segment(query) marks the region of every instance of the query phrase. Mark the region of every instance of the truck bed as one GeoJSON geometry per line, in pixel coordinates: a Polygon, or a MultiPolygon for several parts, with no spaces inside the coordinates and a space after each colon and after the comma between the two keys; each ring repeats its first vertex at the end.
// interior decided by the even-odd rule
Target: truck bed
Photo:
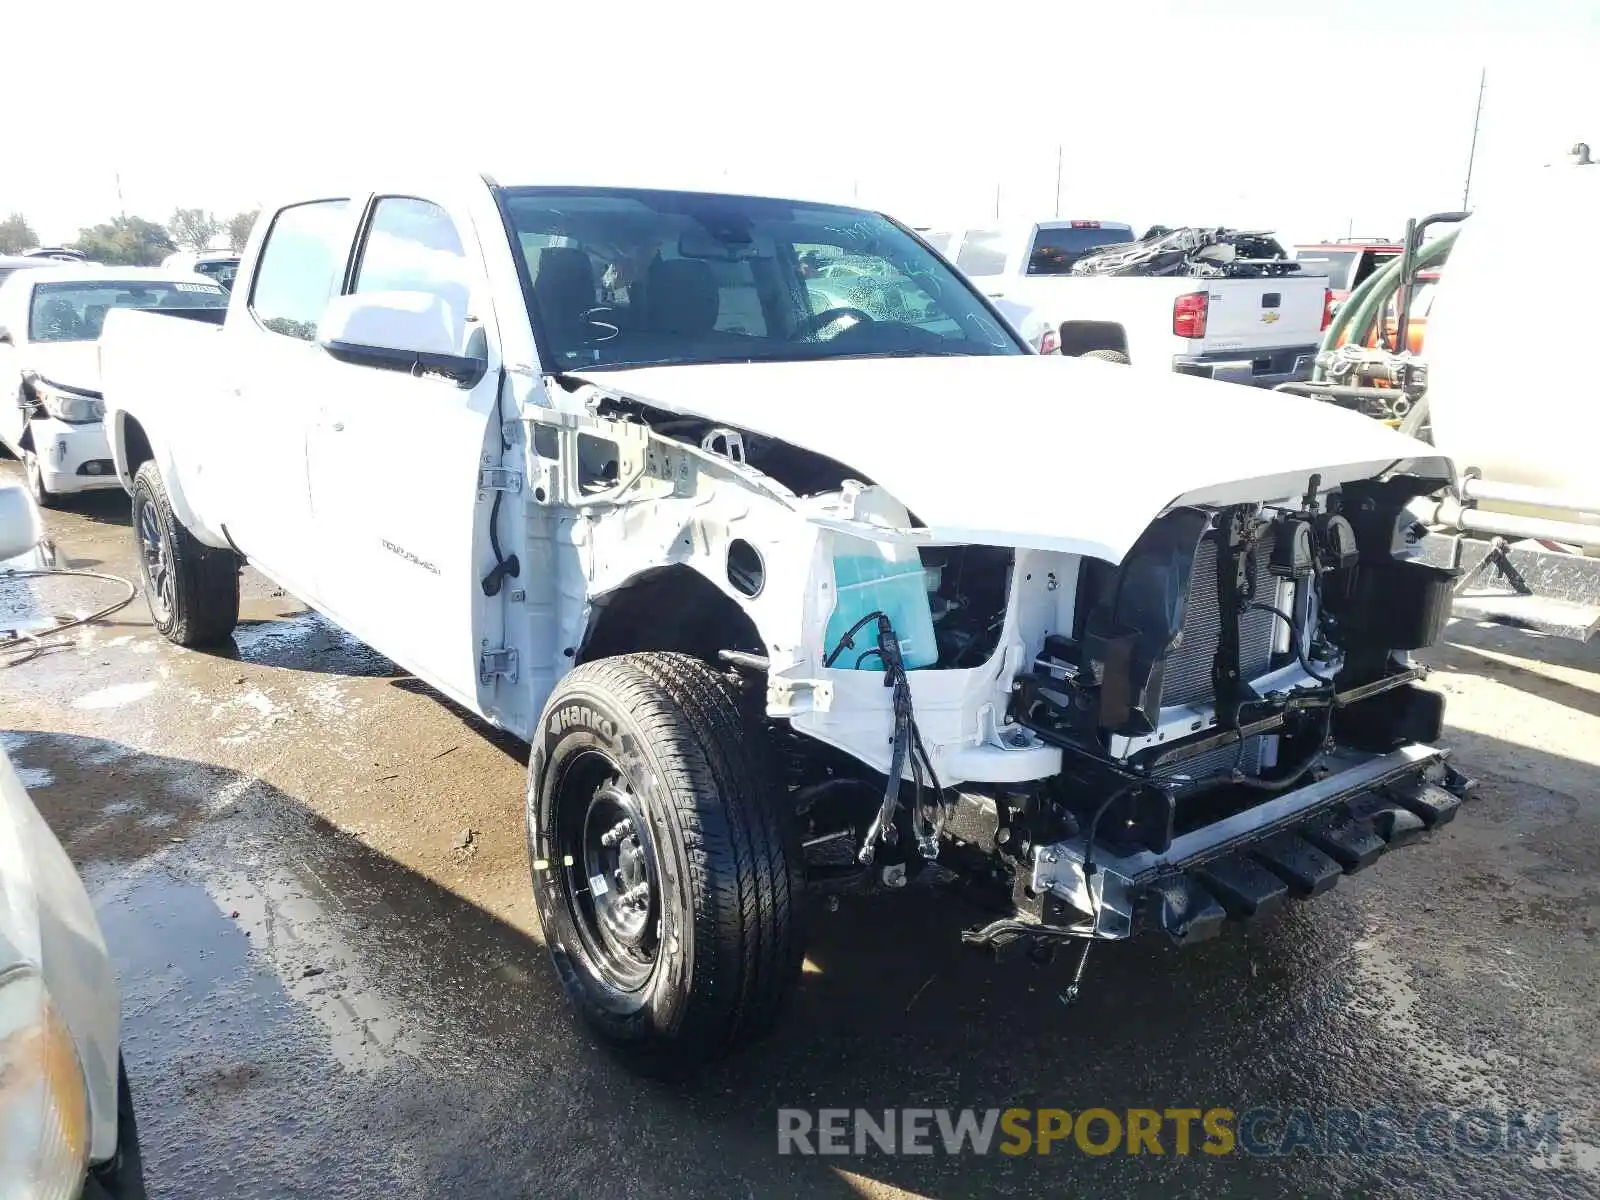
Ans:
{"type": "Polygon", "coordinates": [[[1286,277],[1259,279],[1199,279],[1187,277],[1091,277],[1063,275],[1030,277],[1009,281],[1001,295],[1045,314],[1053,326],[1068,320],[1114,320],[1118,314],[1137,314],[1139,326],[1171,332],[1173,300],[1182,295],[1204,291],[1208,296],[1208,318],[1204,338],[1181,339],[1183,353],[1197,356],[1317,343],[1320,337],[1326,281],[1319,277],[1286,277]]]}
{"type": "MultiPolygon", "coordinates": [[[[129,411],[138,412],[141,423],[166,425],[174,452],[184,447],[186,422],[216,406],[223,319],[229,310],[152,310],[114,309],[108,313],[98,347],[108,430],[129,411]]],[[[125,488],[132,485],[124,463],[117,463],[125,488]]]]}

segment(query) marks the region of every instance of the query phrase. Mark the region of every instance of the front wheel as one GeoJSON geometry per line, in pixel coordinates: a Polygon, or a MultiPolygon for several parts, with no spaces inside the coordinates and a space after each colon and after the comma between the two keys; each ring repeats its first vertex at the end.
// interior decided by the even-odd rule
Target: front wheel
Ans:
{"type": "Polygon", "coordinates": [[[132,493],[132,514],[142,582],[154,626],[165,638],[183,647],[214,645],[228,638],[238,622],[240,558],[230,550],[205,546],[194,537],[173,512],[165,486],[154,461],[147,461],[137,470],[132,493]]]}
{"type": "Polygon", "coordinates": [[[59,494],[50,490],[45,484],[40,461],[36,452],[32,450],[23,450],[22,454],[28,489],[36,504],[41,508],[54,508],[58,506],[61,498],[59,494]]]}
{"type": "Polygon", "coordinates": [[[771,1025],[801,965],[799,856],[777,773],[764,740],[746,723],[734,684],[699,660],[672,653],[640,653],[579,666],[562,681],[546,706],[530,764],[526,813],[533,883],[544,938],[566,993],[592,1029],[638,1071],[664,1077],[685,1076],[771,1025]]]}

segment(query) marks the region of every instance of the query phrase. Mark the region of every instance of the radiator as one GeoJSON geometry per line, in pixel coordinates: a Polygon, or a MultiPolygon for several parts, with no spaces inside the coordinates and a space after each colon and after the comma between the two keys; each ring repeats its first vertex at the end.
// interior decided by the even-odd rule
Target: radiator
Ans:
{"type": "Polygon", "coordinates": [[[1215,775],[1230,773],[1236,762],[1245,774],[1253,776],[1261,774],[1261,763],[1267,735],[1258,734],[1245,739],[1242,755],[1237,742],[1231,742],[1223,746],[1194,756],[1188,759],[1157,766],[1152,772],[1155,777],[1166,779],[1183,776],[1198,780],[1212,779],[1215,775]]]}
{"type": "MultiPolygon", "coordinates": [[[[1217,581],[1218,544],[1209,533],[1198,546],[1193,566],[1181,644],[1166,661],[1161,704],[1165,706],[1207,704],[1213,701],[1212,671],[1220,633],[1217,581]]],[[[1266,673],[1270,666],[1276,617],[1270,613],[1251,608],[1241,617],[1239,635],[1241,676],[1246,682],[1266,673]]],[[[1270,536],[1257,543],[1255,562],[1255,597],[1260,601],[1274,604],[1277,594],[1277,580],[1268,570],[1272,545],[1270,536]]]]}

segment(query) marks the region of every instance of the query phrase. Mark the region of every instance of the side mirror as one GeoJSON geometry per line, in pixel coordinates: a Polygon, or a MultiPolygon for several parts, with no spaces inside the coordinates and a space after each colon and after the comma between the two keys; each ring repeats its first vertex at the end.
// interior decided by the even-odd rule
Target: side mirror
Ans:
{"type": "Polygon", "coordinates": [[[471,387],[481,380],[487,369],[486,358],[462,353],[468,330],[463,310],[434,294],[408,291],[388,291],[337,296],[330,301],[318,329],[318,342],[329,354],[343,362],[412,374],[440,374],[452,379],[460,386],[471,387]]]}
{"type": "Polygon", "coordinates": [[[19,484],[0,485],[0,562],[29,553],[38,545],[44,535],[37,509],[24,487],[19,484]]]}

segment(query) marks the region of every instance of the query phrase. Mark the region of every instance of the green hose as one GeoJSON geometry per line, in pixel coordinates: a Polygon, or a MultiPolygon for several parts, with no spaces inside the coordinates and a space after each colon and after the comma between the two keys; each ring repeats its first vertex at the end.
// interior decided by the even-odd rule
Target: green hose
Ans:
{"type": "Polygon", "coordinates": [[[1320,350],[1333,350],[1342,344],[1357,342],[1354,330],[1366,330],[1376,309],[1387,304],[1397,288],[1400,270],[1400,258],[1396,257],[1372,274],[1352,292],[1340,309],[1335,322],[1324,335],[1320,350]]]}
{"type": "MultiPolygon", "coordinates": [[[[1396,257],[1358,286],[1347,299],[1324,334],[1319,351],[1332,351],[1342,343],[1364,345],[1372,335],[1378,321],[1399,288],[1403,258],[1396,257]]],[[[1414,268],[1420,270],[1442,263],[1460,230],[1452,229],[1421,247],[1414,257],[1414,268]]],[[[1312,382],[1326,382],[1326,372],[1319,366],[1313,370],[1312,382]]]]}

